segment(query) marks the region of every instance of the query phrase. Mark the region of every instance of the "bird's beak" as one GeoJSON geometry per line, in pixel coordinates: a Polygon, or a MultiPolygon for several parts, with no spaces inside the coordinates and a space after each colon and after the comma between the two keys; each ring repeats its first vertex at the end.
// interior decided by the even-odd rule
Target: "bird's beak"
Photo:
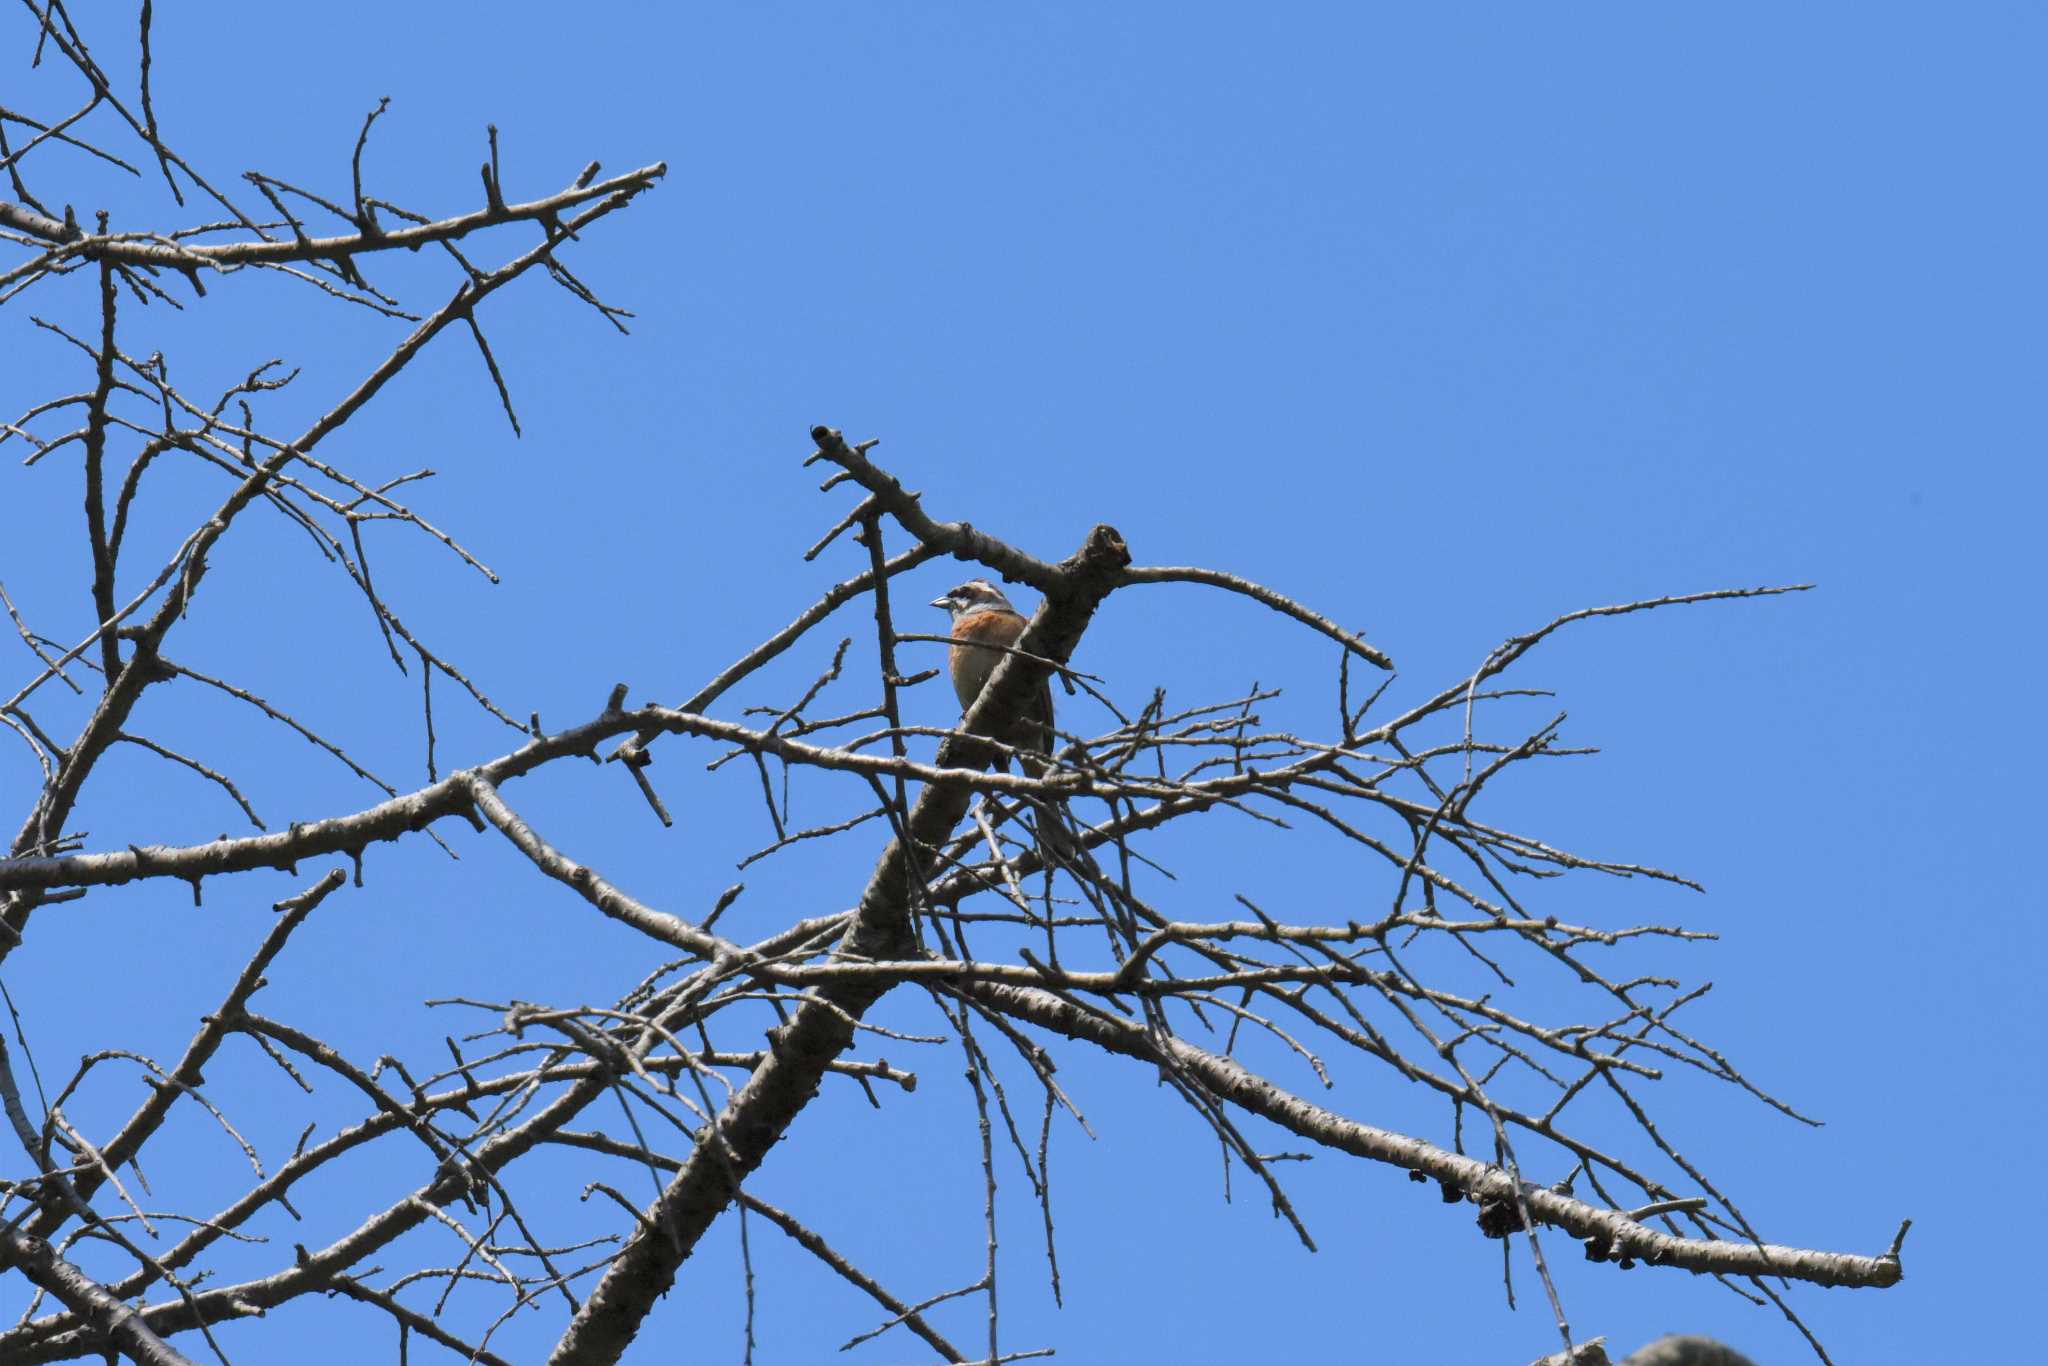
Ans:
{"type": "Polygon", "coordinates": [[[943,596],[933,600],[928,605],[938,608],[950,609],[952,605],[950,597],[943,596]]]}

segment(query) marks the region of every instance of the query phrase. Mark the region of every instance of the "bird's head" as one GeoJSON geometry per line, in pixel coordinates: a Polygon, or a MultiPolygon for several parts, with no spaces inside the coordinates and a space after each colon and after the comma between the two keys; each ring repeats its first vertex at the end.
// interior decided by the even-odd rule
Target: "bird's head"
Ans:
{"type": "Polygon", "coordinates": [[[1005,594],[990,581],[978,579],[963,583],[931,602],[931,606],[946,609],[956,618],[967,613],[986,610],[1015,611],[1005,594]]]}

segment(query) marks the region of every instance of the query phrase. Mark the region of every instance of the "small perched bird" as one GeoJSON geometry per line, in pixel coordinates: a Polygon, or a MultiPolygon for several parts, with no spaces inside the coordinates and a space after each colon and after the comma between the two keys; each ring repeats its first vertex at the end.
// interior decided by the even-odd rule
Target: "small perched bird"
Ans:
{"type": "MultiPolygon", "coordinates": [[[[930,604],[951,612],[949,673],[964,715],[976,701],[1007,651],[996,647],[1014,647],[1024,632],[1028,620],[1012,606],[1002,591],[989,581],[977,579],[961,584],[930,604]]],[[[1007,734],[996,738],[1020,750],[1020,766],[1028,777],[1041,777],[1056,746],[1049,673],[1007,734]]],[[[1047,873],[1058,866],[1082,870],[1078,875],[1101,876],[1087,850],[1067,831],[1059,804],[1026,799],[1037,809],[1038,850],[1047,873]]],[[[1007,770],[1007,757],[999,754],[994,762],[996,769],[1007,770]]]]}
{"type": "MultiPolygon", "coordinates": [[[[930,604],[951,612],[949,673],[964,715],[973,705],[1007,651],[996,647],[1013,647],[1024,631],[1028,619],[1014,608],[1000,588],[985,580],[976,579],[963,583],[930,604]]],[[[1010,733],[997,738],[1020,749],[1049,757],[1053,753],[1052,705],[1049,676],[1041,681],[1034,702],[1023,709],[1010,733]]],[[[1026,773],[1034,773],[1042,766],[1025,761],[1026,773]]],[[[1004,756],[997,756],[996,768],[1007,768],[1004,756]]]]}

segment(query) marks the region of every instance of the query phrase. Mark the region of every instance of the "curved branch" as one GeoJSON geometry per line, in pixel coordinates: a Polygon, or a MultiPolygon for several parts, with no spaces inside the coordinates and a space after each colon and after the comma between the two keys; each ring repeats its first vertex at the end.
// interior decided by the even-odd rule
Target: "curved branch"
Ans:
{"type": "Polygon", "coordinates": [[[1586,1243],[1590,1259],[1636,1261],[1706,1274],[1796,1279],[1826,1286],[1881,1288],[1898,1283],[1903,1273],[1896,1250],[1874,1257],[1748,1242],[1679,1238],[1636,1221],[1629,1211],[1602,1209],[1532,1183],[1517,1183],[1503,1170],[1416,1139],[1345,1118],[1278,1087],[1234,1060],[1172,1037],[1155,1036],[1142,1025],[1079,1009],[1049,992],[1033,988],[978,983],[961,987],[961,992],[993,1010],[1122,1055],[1157,1063],[1164,1047],[1174,1064],[1199,1078],[1216,1095],[1295,1134],[1340,1151],[1421,1174],[1479,1199],[1514,1200],[1518,1195],[1537,1218],[1560,1227],[1586,1243]]]}
{"type": "Polygon", "coordinates": [[[1127,569],[1121,577],[1122,583],[1131,584],[1186,582],[1221,588],[1250,598],[1316,630],[1382,670],[1392,671],[1395,667],[1393,660],[1383,652],[1317,613],[1272,589],[1240,576],[1210,569],[1184,566],[1146,566],[1127,569]]]}
{"type": "MultiPolygon", "coordinates": [[[[441,220],[398,229],[366,231],[329,237],[191,244],[129,234],[94,234],[11,202],[0,201],[0,226],[26,233],[59,249],[30,264],[45,268],[56,260],[73,257],[137,266],[184,270],[331,260],[399,248],[412,249],[461,238],[473,232],[513,222],[537,221],[554,228],[557,216],[582,204],[620,194],[636,195],[666,175],[666,163],[656,163],[601,181],[575,184],[546,198],[517,204],[499,204],[441,220]]],[[[0,277],[0,284],[29,268],[27,264],[0,277]]]]}

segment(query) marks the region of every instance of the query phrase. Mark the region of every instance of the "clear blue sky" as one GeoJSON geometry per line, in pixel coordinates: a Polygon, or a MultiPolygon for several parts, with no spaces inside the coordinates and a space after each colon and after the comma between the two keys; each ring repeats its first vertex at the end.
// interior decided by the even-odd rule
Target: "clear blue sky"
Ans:
{"type": "MultiPolygon", "coordinates": [[[[846,506],[799,466],[816,421],[868,438],[940,518],[964,517],[1051,559],[1110,521],[1145,563],[1203,563],[1262,579],[1364,629],[1403,665],[1395,695],[1414,699],[1473,669],[1502,637],[1578,607],[1716,587],[1814,581],[1816,593],[1579,627],[1521,667],[1603,754],[1522,778],[1493,814],[1585,851],[1679,869],[1710,890],[1553,886],[1547,910],[1717,931],[1673,966],[1716,987],[1692,1027],[1827,1127],[1809,1131],[1736,1094],[1667,1084],[1663,1127],[1775,1241],[1876,1254],[1909,1216],[1905,1282],[1889,1292],[1788,1292],[1842,1364],[2005,1359],[2030,1319],[2043,1200],[2022,1139],[2042,1126],[2039,725],[2044,261],[2042,10],[2030,5],[1573,6],[805,4],[459,8],[364,2],[346,20],[274,6],[158,14],[156,110],[169,138],[220,184],[253,166],[341,197],[362,113],[391,96],[365,165],[372,192],[439,214],[473,204],[486,121],[499,125],[509,194],[539,196],[597,156],[612,171],[666,159],[667,182],[569,258],[603,295],[640,313],[627,339],[541,281],[485,316],[527,430],[512,438],[467,338],[452,332],[325,454],[366,476],[437,468],[417,503],[505,576],[494,589],[428,547],[385,536],[375,568],[402,615],[518,715],[580,720],[622,679],[638,698],[676,701],[858,564],[849,545],[811,566],[797,556],[846,506]]],[[[1069,1077],[1100,1139],[1065,1130],[1054,1152],[1066,1309],[1045,1293],[1036,1216],[1013,1169],[1005,1230],[1005,1347],[1059,1346],[1061,1361],[1411,1360],[1517,1366],[1557,1345],[1523,1255],[1505,1307],[1498,1246],[1401,1176],[1327,1155],[1286,1173],[1323,1250],[1306,1254],[1242,1179],[1224,1204],[1214,1142],[1147,1077],[1074,1054],[1069,1077]]],[[[372,851],[369,887],[323,907],[259,1003],[372,1054],[395,1039],[426,1069],[459,1021],[421,998],[610,999],[663,957],[462,830],[456,867],[429,848],[372,851]]],[[[240,888],[111,891],[42,913],[6,975],[47,1078],[96,1047],[177,1048],[307,870],[240,888]]],[[[757,1184],[914,1297],[978,1275],[980,1190],[956,1054],[891,1047],[930,1084],[878,1111],[838,1093],[802,1118],[757,1184]]],[[[294,531],[250,524],[229,538],[177,655],[253,687],[351,744],[402,787],[423,781],[416,685],[384,665],[369,615],[294,531]]],[[[659,831],[613,769],[552,775],[514,794],[550,837],[655,903],[697,914],[766,835],[745,773],[703,777],[680,748],[657,768],[679,826],[659,831]]],[[[305,373],[268,411],[281,432],[349,388],[401,329],[245,274],[184,319],[130,309],[126,341],[201,392],[277,354],[305,373]]],[[[1283,682],[1302,717],[1328,712],[1330,659],[1244,604],[1168,592],[1113,602],[1077,661],[1138,700],[1156,683],[1189,702],[1283,682]]],[[[1773,1366],[1805,1351],[1776,1313],[1679,1273],[1589,1266],[1550,1240],[1573,1327],[1625,1351],[1661,1331],[1711,1331],[1773,1366]]],[[[88,628],[75,465],[9,465],[0,482],[0,577],[39,630],[72,640],[88,628]]],[[[272,825],[366,806],[376,796],[283,735],[199,698],[144,719],[239,779],[272,825]]],[[[1386,895],[1329,867],[1277,867],[1221,817],[1161,903],[1187,919],[1223,919],[1237,890],[1303,919],[1343,919],[1386,895]]],[[[203,839],[239,821],[220,795],[140,752],[123,755],[75,821],[96,847],[203,839]]],[[[761,1361],[817,1361],[872,1317],[756,1224],[761,1361]]],[[[730,1226],[711,1236],[643,1340],[643,1357],[738,1360],[740,1279],[730,1226]]],[[[83,384],[26,313],[89,323],[82,277],[6,309],[0,407],[83,384]]],[[[733,933],[844,905],[873,856],[853,842],[833,856],[750,873],[733,933]]],[[[1449,1120],[1383,1074],[1353,1067],[1329,1104],[1443,1142],[1449,1120]]],[[[295,1360],[352,1362],[391,1344],[367,1310],[331,1305],[295,1360]]],[[[330,1185],[251,1267],[352,1227],[360,1202],[330,1185]]],[[[443,764],[489,758],[513,741],[437,693],[443,764]]],[[[798,691],[858,613],[725,712],[798,691]]],[[[155,533],[172,544],[210,486],[170,480],[155,533]]],[[[273,1094],[272,1074],[242,1059],[217,1069],[224,1102],[273,1094]]],[[[0,764],[0,811],[26,808],[36,773],[14,750],[0,764]]],[[[117,186],[78,194],[133,227],[156,196],[117,186]]],[[[58,107],[25,78],[17,22],[1,56],[26,108],[58,107]]],[[[284,1105],[247,1127],[286,1153],[300,1125],[284,1105]]],[[[268,1358],[288,1317],[223,1339],[268,1358]]],[[[890,1339],[849,1359],[920,1362],[923,1346],[890,1339]]],[[[549,1340],[535,1315],[500,1341],[517,1356],[549,1340]]],[[[106,1085],[87,1118],[125,1115],[135,1093],[106,1085]]],[[[125,71],[130,16],[101,45],[125,71]]],[[[195,1123],[209,1161],[240,1160],[195,1123]]]]}

